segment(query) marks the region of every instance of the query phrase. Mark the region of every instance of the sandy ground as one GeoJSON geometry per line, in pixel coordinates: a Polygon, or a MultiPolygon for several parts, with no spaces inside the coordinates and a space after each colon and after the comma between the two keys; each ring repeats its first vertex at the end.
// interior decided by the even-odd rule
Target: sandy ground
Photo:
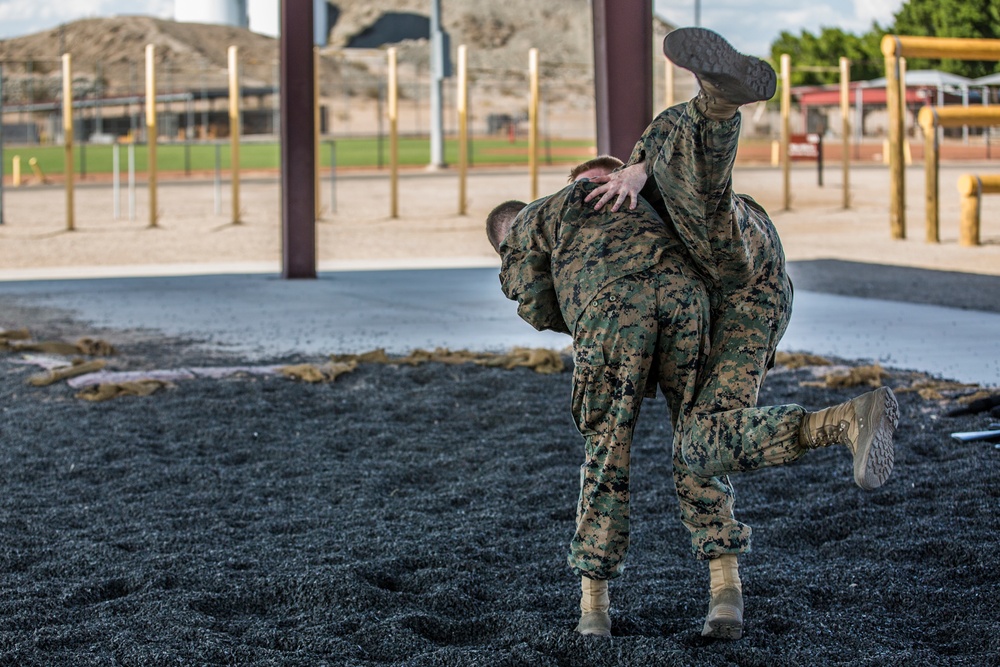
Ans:
{"type": "MultiPolygon", "coordinates": [[[[0,278],[53,277],[99,273],[176,273],[237,270],[278,271],[281,254],[281,199],[276,175],[244,174],[239,187],[240,224],[232,224],[232,188],[228,181],[217,188],[210,180],[160,177],[157,226],[151,229],[147,187],[139,183],[134,200],[135,219],[130,219],[127,187],[120,190],[120,218],[115,220],[112,184],[82,181],[74,189],[74,231],[67,231],[67,197],[62,185],[38,185],[4,189],[4,225],[0,227],[0,278]]],[[[941,173],[941,244],[925,243],[923,171],[919,164],[907,169],[907,239],[890,239],[887,167],[865,162],[854,165],[849,177],[851,208],[842,208],[842,173],[838,165],[826,168],[823,187],[818,186],[815,165],[795,165],[791,179],[791,210],[783,210],[782,174],[778,168],[750,165],[738,166],[734,179],[737,190],[755,197],[772,213],[789,260],[832,259],[1000,275],[1000,199],[984,198],[980,247],[958,246],[959,199],[955,184],[959,174],[991,171],[991,162],[946,164],[941,173]]],[[[526,169],[472,171],[468,181],[468,215],[458,215],[459,183],[455,170],[403,172],[399,181],[399,218],[390,218],[390,182],[387,172],[343,172],[332,185],[327,174],[321,185],[322,217],[316,229],[319,269],[365,266],[480,265],[497,263],[482,231],[482,222],[490,208],[504,199],[530,199],[532,182],[526,169]]],[[[543,195],[564,185],[567,168],[551,167],[541,170],[537,191],[543,195]]]]}

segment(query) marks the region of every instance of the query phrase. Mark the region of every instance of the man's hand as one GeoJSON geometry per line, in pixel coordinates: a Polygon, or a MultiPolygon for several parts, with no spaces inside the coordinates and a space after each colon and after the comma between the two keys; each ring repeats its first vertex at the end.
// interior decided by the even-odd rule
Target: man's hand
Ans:
{"type": "Polygon", "coordinates": [[[589,202],[596,198],[599,198],[594,206],[595,210],[600,211],[611,199],[616,199],[610,210],[616,212],[620,209],[626,198],[630,199],[629,210],[633,209],[637,206],[639,193],[647,180],[644,163],[634,164],[607,175],[591,177],[590,181],[603,184],[597,187],[585,198],[584,202],[589,202]]]}

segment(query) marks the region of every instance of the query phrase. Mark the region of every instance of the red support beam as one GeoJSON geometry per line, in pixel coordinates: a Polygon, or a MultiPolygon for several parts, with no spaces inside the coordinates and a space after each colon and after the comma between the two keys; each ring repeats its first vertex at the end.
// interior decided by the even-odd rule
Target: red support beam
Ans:
{"type": "Polygon", "coordinates": [[[652,0],[592,0],[595,71],[595,86],[598,152],[627,160],[635,143],[652,119],[653,99],[652,78],[653,64],[652,51],[652,0]]]}
{"type": "Polygon", "coordinates": [[[302,278],[316,278],[316,245],[314,107],[313,0],[280,0],[280,83],[282,230],[282,277],[287,279],[302,278]]]}

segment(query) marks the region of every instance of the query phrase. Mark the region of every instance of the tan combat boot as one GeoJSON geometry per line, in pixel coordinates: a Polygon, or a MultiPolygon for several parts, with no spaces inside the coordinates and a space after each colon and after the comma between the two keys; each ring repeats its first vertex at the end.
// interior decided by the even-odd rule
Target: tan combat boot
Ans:
{"type": "Polygon", "coordinates": [[[674,64],[695,74],[701,86],[701,90],[695,100],[696,107],[708,118],[721,121],[734,117],[739,107],[745,104],[770,99],[776,91],[776,76],[772,67],[763,60],[739,53],[718,33],[702,28],[680,28],[669,33],[664,40],[664,53],[674,64]]]}
{"type": "Polygon", "coordinates": [[[738,562],[736,554],[726,554],[709,560],[711,596],[709,608],[702,631],[702,636],[723,639],[741,639],[743,626],[743,610],[742,587],[738,571],[738,562]]]}
{"type": "Polygon", "coordinates": [[[899,417],[898,403],[889,387],[883,387],[839,405],[804,415],[799,435],[801,445],[811,448],[817,448],[841,443],[849,448],[854,458],[854,480],[862,489],[872,490],[882,485],[890,475],[894,464],[893,436],[899,417]]]}
{"type": "Polygon", "coordinates": [[[582,588],[581,609],[581,618],[575,630],[582,635],[592,635],[604,637],[611,637],[611,622],[609,612],[610,605],[607,580],[597,580],[586,577],[581,577],[582,588]]]}

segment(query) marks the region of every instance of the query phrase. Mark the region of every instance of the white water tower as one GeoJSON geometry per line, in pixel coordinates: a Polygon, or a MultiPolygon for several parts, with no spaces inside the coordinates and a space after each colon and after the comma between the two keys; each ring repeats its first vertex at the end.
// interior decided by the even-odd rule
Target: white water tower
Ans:
{"type": "Polygon", "coordinates": [[[203,23],[248,28],[249,24],[247,5],[247,0],[175,0],[175,14],[174,19],[179,22],[203,23]]]}

